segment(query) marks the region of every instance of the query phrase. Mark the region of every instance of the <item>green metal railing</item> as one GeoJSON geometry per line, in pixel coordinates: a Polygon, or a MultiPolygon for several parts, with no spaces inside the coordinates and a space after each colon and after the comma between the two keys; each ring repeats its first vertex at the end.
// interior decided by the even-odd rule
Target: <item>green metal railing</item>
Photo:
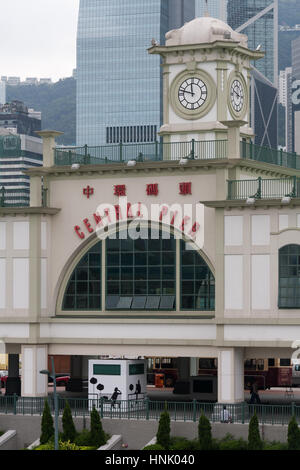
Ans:
{"type": "Polygon", "coordinates": [[[281,198],[285,196],[296,197],[300,197],[300,178],[294,177],[289,178],[267,179],[263,179],[260,177],[256,179],[242,180],[228,180],[228,193],[227,200],[234,200],[247,199],[249,196],[257,199],[264,199],[281,198]]]}
{"type": "Polygon", "coordinates": [[[179,160],[183,158],[196,159],[223,159],[228,157],[226,140],[206,141],[196,141],[194,140],[187,142],[163,143],[158,141],[151,143],[129,144],[116,144],[112,145],[91,147],[86,145],[82,147],[73,147],[55,148],[55,164],[60,166],[63,165],[71,165],[75,163],[84,164],[107,164],[127,162],[134,159],[138,162],[168,160],[179,160]]]}
{"type": "Polygon", "coordinates": [[[300,156],[295,153],[289,153],[282,150],[272,149],[268,147],[263,146],[259,146],[250,142],[241,141],[241,158],[253,160],[265,163],[268,163],[285,167],[295,169],[300,169],[300,156]]]}
{"type": "MultiPolygon", "coordinates": [[[[159,420],[161,414],[166,408],[172,421],[178,421],[197,422],[203,413],[212,422],[222,422],[222,413],[224,404],[218,403],[202,403],[195,400],[187,402],[165,401],[152,401],[148,399],[138,400],[121,400],[116,402],[115,407],[112,407],[111,402],[98,399],[78,398],[58,398],[59,415],[62,416],[66,401],[67,399],[74,417],[88,417],[94,405],[102,418],[136,419],[143,420],[159,420]]],[[[254,405],[245,402],[237,404],[227,404],[226,407],[233,423],[248,423],[255,412],[260,424],[271,424],[283,425],[288,424],[293,414],[300,423],[300,407],[294,403],[278,405],[256,404],[254,405]]],[[[0,396],[0,414],[27,415],[42,415],[44,407],[45,398],[37,398],[19,397],[14,395],[12,396],[0,396]]],[[[48,397],[48,402],[52,413],[54,413],[54,404],[53,397],[48,397]]]]}

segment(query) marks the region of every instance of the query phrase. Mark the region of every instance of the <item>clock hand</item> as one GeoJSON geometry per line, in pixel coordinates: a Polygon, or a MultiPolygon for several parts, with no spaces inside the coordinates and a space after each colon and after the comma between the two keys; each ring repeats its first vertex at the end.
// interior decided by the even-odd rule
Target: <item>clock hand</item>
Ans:
{"type": "Polygon", "coordinates": [[[180,92],[185,93],[191,94],[193,97],[195,93],[182,89],[179,89],[180,92]]]}

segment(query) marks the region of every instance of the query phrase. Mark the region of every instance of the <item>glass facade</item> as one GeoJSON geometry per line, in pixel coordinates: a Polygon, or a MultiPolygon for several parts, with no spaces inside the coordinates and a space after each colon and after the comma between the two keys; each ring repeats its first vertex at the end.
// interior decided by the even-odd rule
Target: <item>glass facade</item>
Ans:
{"type": "Polygon", "coordinates": [[[251,96],[252,110],[251,115],[255,117],[251,123],[255,136],[255,145],[264,146],[277,149],[278,140],[277,142],[278,135],[277,133],[278,125],[277,104],[278,92],[277,88],[255,69],[253,69],[251,75],[251,96]]]}
{"type": "Polygon", "coordinates": [[[162,122],[162,73],[160,65],[160,57],[148,54],[147,50],[151,45],[152,38],[164,45],[165,33],[170,29],[177,28],[194,17],[194,0],[135,0],[80,0],[77,37],[77,145],[105,145],[107,141],[107,129],[117,129],[124,126],[134,128],[141,126],[156,126],[158,130],[162,122]]]}
{"type": "Polygon", "coordinates": [[[99,242],[91,248],[81,259],[74,270],[70,278],[65,294],[63,304],[63,310],[101,310],[101,242],[99,242]]]}
{"type": "Polygon", "coordinates": [[[300,308],[300,245],[291,244],[283,247],[279,250],[279,284],[278,307],[281,308],[300,308]]]}
{"type": "Polygon", "coordinates": [[[196,251],[191,249],[188,243],[181,241],[181,308],[191,310],[214,310],[215,306],[215,280],[213,274],[204,260],[196,251]]]}
{"type": "Polygon", "coordinates": [[[261,45],[261,50],[266,52],[265,57],[254,62],[254,66],[266,77],[273,83],[278,78],[274,76],[274,63],[275,57],[278,52],[274,50],[274,32],[278,27],[274,28],[274,24],[275,12],[274,13],[275,4],[274,0],[228,0],[227,9],[227,22],[234,30],[238,29],[238,31],[248,36],[248,47],[255,50],[258,45],[261,45]],[[270,5],[274,6],[259,18],[259,14],[270,5]],[[245,27],[240,29],[243,24],[245,27]],[[248,26],[244,25],[249,22],[248,26]]]}
{"type": "Polygon", "coordinates": [[[196,17],[200,17],[205,16],[205,14],[208,10],[209,16],[210,16],[214,18],[218,18],[225,22],[227,22],[227,0],[209,0],[206,6],[206,0],[195,0],[195,15],[196,17]]]}
{"type": "Polygon", "coordinates": [[[175,268],[176,262],[176,248],[174,238],[164,239],[158,233],[151,236],[150,228],[147,239],[140,238],[136,240],[128,239],[130,238],[122,239],[120,235],[117,239],[107,239],[107,256],[106,260],[107,276],[107,284],[106,288],[107,292],[106,307],[112,309],[125,307],[131,309],[165,309],[164,305],[169,305],[170,310],[175,307],[176,276],[175,268]]]}
{"type": "MultiPolygon", "coordinates": [[[[157,311],[167,310],[171,311],[176,309],[176,288],[180,285],[180,304],[177,308],[183,310],[212,311],[215,305],[215,279],[208,265],[198,252],[193,249],[190,244],[183,241],[177,242],[171,234],[151,229],[143,229],[142,237],[134,240],[128,237],[125,231],[118,232],[115,237],[104,240],[106,255],[104,260],[105,266],[105,309],[114,311],[121,310],[157,311]],[[176,264],[180,259],[180,267],[176,264]]],[[[62,309],[66,311],[102,311],[101,293],[104,280],[101,276],[101,260],[102,242],[98,242],[84,254],[73,271],[68,282],[64,295],[62,309]]]]}

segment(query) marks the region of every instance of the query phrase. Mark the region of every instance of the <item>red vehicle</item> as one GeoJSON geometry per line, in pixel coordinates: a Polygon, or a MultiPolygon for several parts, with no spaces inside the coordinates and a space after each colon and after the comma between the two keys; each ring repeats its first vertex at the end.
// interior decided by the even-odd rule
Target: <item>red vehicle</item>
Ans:
{"type": "MultiPolygon", "coordinates": [[[[56,385],[59,386],[66,386],[70,379],[70,377],[71,376],[62,374],[63,375],[57,374],[56,379],[56,385]]],[[[52,377],[49,377],[48,382],[49,384],[53,384],[53,380],[52,377]]]]}
{"type": "MultiPolygon", "coordinates": [[[[244,379],[245,389],[249,389],[253,382],[257,382],[259,389],[269,389],[272,387],[284,387],[292,385],[292,367],[289,359],[270,358],[268,359],[247,359],[244,363],[244,379]]],[[[178,378],[178,370],[176,366],[176,358],[168,358],[152,357],[148,358],[148,384],[155,384],[155,376],[158,374],[164,375],[164,386],[169,387],[173,387],[178,378]]],[[[217,358],[200,358],[198,365],[198,375],[210,375],[217,376],[217,358]]]]}

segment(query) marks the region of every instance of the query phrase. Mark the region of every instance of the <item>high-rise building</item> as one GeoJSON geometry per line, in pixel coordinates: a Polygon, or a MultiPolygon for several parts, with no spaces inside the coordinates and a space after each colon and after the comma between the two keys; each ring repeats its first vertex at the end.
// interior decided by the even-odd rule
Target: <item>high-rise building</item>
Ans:
{"type": "Polygon", "coordinates": [[[1,80],[0,81],[0,105],[6,103],[6,82],[1,80]]]}
{"type": "Polygon", "coordinates": [[[227,22],[227,0],[208,0],[206,3],[206,0],[195,0],[195,16],[198,17],[205,16],[206,12],[212,17],[221,19],[222,21],[227,22]]]}
{"type": "Polygon", "coordinates": [[[266,52],[264,59],[258,61],[253,65],[269,80],[277,86],[278,74],[278,0],[228,0],[227,9],[227,22],[233,29],[248,36],[248,44],[251,49],[255,49],[260,46],[261,50],[266,52]]]}
{"type": "Polygon", "coordinates": [[[42,141],[35,132],[41,129],[41,114],[28,109],[22,102],[15,101],[10,103],[0,106],[0,205],[10,206],[17,205],[29,205],[29,176],[25,175],[22,171],[31,167],[42,166],[42,141]]]}
{"type": "Polygon", "coordinates": [[[299,133],[300,121],[300,36],[292,41],[292,69],[291,92],[292,123],[291,124],[292,129],[293,141],[293,149],[296,153],[300,153],[300,137],[299,133]]]}
{"type": "Polygon", "coordinates": [[[299,37],[292,41],[292,66],[293,78],[299,80],[300,80],[300,35],[299,37]]]}
{"type": "Polygon", "coordinates": [[[165,33],[171,29],[178,28],[195,17],[194,0],[97,0],[81,0],[79,10],[77,40],[77,145],[103,145],[112,143],[147,142],[155,141],[162,121],[162,73],[159,57],[149,55],[146,51],[151,45],[151,41],[163,44],[165,40],[165,33]]]}

